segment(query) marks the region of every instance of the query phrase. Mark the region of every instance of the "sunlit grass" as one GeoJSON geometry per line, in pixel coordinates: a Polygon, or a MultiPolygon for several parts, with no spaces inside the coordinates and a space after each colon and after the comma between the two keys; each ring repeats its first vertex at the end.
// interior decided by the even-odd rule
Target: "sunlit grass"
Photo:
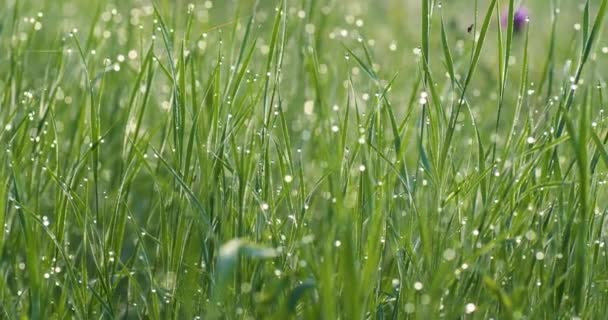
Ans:
{"type": "Polygon", "coordinates": [[[608,0],[523,2],[508,0],[434,1],[430,0],[334,1],[101,1],[68,0],[60,2],[23,0],[9,1],[0,22],[0,147],[0,318],[235,319],[360,319],[364,318],[417,319],[597,319],[608,313],[608,260],[605,247],[608,204],[608,127],[605,108],[608,43],[603,33],[608,0]],[[512,23],[522,6],[527,6],[530,21],[512,23]]]}

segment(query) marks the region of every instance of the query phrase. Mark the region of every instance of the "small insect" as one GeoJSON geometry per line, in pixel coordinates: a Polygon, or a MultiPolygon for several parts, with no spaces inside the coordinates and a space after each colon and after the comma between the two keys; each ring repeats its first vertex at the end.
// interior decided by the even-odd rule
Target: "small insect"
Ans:
{"type": "Polygon", "coordinates": [[[467,29],[467,33],[471,33],[474,27],[474,24],[471,24],[467,29]]]}

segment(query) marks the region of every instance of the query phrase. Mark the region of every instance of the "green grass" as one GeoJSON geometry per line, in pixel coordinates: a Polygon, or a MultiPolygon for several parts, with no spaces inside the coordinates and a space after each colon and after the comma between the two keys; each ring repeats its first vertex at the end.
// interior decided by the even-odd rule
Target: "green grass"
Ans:
{"type": "Polygon", "coordinates": [[[605,246],[608,234],[608,129],[605,75],[608,71],[608,41],[604,33],[608,0],[548,1],[482,0],[460,1],[409,0],[193,1],[59,1],[9,0],[0,18],[0,188],[0,319],[437,319],[599,319],[608,313],[608,259],[605,246]],[[512,18],[522,3],[530,8],[530,22],[520,31],[512,22],[500,28],[502,14],[512,18]]]}

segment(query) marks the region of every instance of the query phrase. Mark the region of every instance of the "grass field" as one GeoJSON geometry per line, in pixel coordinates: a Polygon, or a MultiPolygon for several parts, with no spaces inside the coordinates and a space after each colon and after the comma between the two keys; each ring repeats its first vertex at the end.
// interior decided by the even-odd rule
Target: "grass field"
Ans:
{"type": "Polygon", "coordinates": [[[608,129],[607,110],[608,39],[604,32],[608,0],[466,0],[220,0],[194,1],[8,0],[0,13],[0,302],[0,319],[602,319],[608,312],[608,220],[608,129]],[[514,19],[525,12],[529,20],[514,19]]]}

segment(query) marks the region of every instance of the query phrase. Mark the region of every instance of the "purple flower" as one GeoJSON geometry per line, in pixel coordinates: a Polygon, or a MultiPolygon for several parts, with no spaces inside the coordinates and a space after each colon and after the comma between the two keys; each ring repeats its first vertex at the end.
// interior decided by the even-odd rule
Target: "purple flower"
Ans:
{"type": "MultiPolygon", "coordinates": [[[[529,16],[529,13],[526,7],[518,7],[514,13],[513,22],[513,27],[515,32],[521,32],[524,28],[529,16]]],[[[507,28],[508,24],[508,20],[509,16],[508,9],[503,15],[501,20],[502,22],[502,26],[507,28]]]]}

